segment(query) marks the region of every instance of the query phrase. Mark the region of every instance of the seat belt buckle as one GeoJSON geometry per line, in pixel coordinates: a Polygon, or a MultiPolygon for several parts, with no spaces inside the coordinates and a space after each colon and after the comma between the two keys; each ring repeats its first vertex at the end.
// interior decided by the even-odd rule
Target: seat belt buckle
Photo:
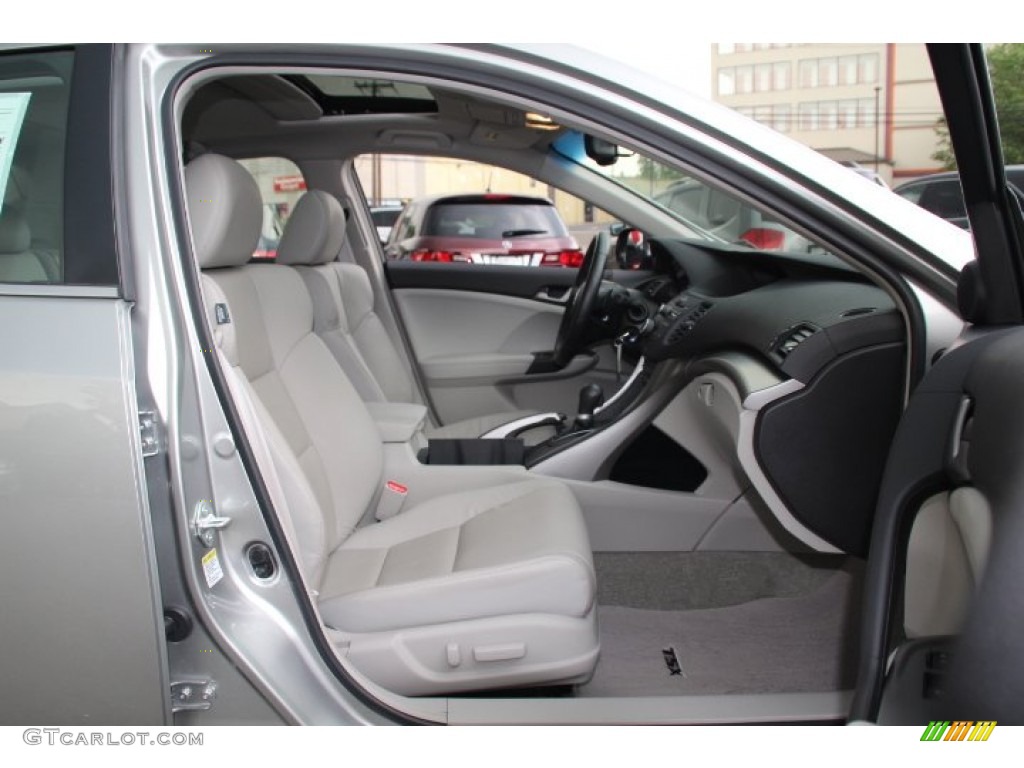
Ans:
{"type": "Polygon", "coordinates": [[[382,521],[398,514],[404,504],[408,494],[408,487],[396,481],[390,480],[385,482],[376,510],[375,516],[378,521],[382,521]]]}

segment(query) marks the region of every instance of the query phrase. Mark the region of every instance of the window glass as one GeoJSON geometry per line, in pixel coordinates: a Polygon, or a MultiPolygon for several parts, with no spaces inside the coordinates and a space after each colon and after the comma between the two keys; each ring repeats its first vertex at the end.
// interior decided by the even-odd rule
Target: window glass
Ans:
{"type": "Polygon", "coordinates": [[[799,123],[799,130],[816,130],[818,126],[818,104],[815,102],[803,102],[798,105],[799,123]]]}
{"type": "Polygon", "coordinates": [[[927,184],[918,201],[919,205],[940,217],[948,219],[957,218],[962,218],[967,216],[959,180],[953,179],[927,184]]]}
{"type": "Polygon", "coordinates": [[[731,67],[719,69],[718,76],[718,91],[719,95],[732,95],[736,92],[735,81],[735,70],[731,67]]]}
{"type": "Polygon", "coordinates": [[[69,95],[74,54],[69,51],[5,54],[0,57],[0,232],[0,283],[60,283],[64,281],[64,181],[69,95]]]}
{"type": "Polygon", "coordinates": [[[839,128],[852,128],[856,127],[857,121],[857,100],[841,100],[837,104],[838,118],[837,123],[839,128]]]}
{"type": "Polygon", "coordinates": [[[777,62],[773,64],[772,77],[774,90],[788,90],[791,86],[790,82],[791,68],[790,62],[777,62]]]}
{"type": "Polygon", "coordinates": [[[868,98],[858,99],[858,124],[862,127],[874,127],[876,122],[876,104],[874,99],[868,98]]]}
{"type": "Polygon", "coordinates": [[[839,73],[839,84],[844,85],[852,85],[857,83],[858,79],[858,57],[853,55],[839,57],[838,61],[839,73]]]}
{"type": "Polygon", "coordinates": [[[456,262],[491,265],[540,266],[578,266],[587,245],[596,233],[614,223],[616,218],[579,198],[529,176],[496,166],[447,157],[378,154],[357,157],[354,168],[371,209],[405,204],[402,212],[384,240],[384,258],[423,262],[456,262]]]}
{"type": "Polygon", "coordinates": [[[755,90],[759,92],[771,91],[773,86],[773,69],[772,64],[756,64],[755,71],[755,90]]]}
{"type": "Polygon", "coordinates": [[[879,58],[878,54],[863,54],[858,57],[859,77],[859,82],[868,84],[878,82],[879,76],[879,58]]]}
{"type": "Polygon", "coordinates": [[[819,103],[818,116],[818,128],[825,130],[834,130],[838,125],[838,117],[837,102],[833,101],[824,101],[819,103]]]}
{"type": "Polygon", "coordinates": [[[753,92],[753,66],[741,66],[735,68],[736,88],[736,93],[749,93],[753,92]]]}
{"type": "Polygon", "coordinates": [[[838,84],[838,62],[836,58],[824,58],[819,60],[819,76],[818,87],[832,87],[838,84]]]}
{"type": "Polygon", "coordinates": [[[799,80],[801,88],[812,88],[818,86],[818,69],[817,60],[811,59],[807,59],[799,61],[799,80]]]}
{"type": "Polygon", "coordinates": [[[791,112],[791,108],[789,104],[776,104],[773,109],[773,118],[772,125],[775,130],[781,132],[789,132],[792,117],[791,112]]]}
{"type": "Polygon", "coordinates": [[[263,221],[259,243],[253,254],[253,260],[272,260],[276,258],[278,245],[286,223],[296,204],[306,190],[306,183],[299,168],[290,160],[278,157],[240,159],[241,164],[250,172],[257,181],[263,203],[263,221]]]}
{"type": "Polygon", "coordinates": [[[913,203],[918,204],[926,185],[922,184],[918,184],[895,190],[895,193],[913,203]]]}

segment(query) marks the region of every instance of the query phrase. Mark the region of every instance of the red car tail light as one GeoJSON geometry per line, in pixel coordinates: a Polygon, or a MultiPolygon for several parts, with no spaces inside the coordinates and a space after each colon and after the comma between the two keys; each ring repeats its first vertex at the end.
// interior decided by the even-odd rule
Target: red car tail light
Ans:
{"type": "Polygon", "coordinates": [[[783,248],[785,235],[782,231],[776,229],[766,228],[752,228],[741,235],[740,239],[754,247],[761,250],[779,250],[783,248]]]}
{"type": "Polygon", "coordinates": [[[424,262],[442,262],[446,263],[457,262],[469,263],[471,259],[464,255],[447,251],[426,249],[421,249],[411,252],[410,257],[411,261],[424,262]]]}
{"type": "Polygon", "coordinates": [[[582,266],[584,258],[583,252],[577,249],[569,249],[554,253],[548,253],[544,254],[541,260],[541,266],[548,266],[577,268],[582,266]]]}

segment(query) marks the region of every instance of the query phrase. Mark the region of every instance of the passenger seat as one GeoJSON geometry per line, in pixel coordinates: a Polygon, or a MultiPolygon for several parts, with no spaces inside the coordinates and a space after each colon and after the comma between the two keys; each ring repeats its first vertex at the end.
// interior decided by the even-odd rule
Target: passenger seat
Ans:
{"type": "MultiPolygon", "coordinates": [[[[336,261],[345,236],[345,214],[337,199],[322,190],[312,190],[300,199],[288,221],[277,250],[277,263],[298,267],[311,295],[314,311],[314,330],[324,341],[363,399],[368,402],[418,403],[416,386],[405,365],[399,352],[375,311],[373,290],[367,272],[358,265],[336,261]]],[[[441,426],[428,424],[424,431],[427,438],[478,438],[499,427],[539,413],[531,410],[513,410],[468,419],[441,426]]],[[[526,442],[538,442],[554,434],[552,427],[539,427],[530,431],[526,442]]]]}
{"type": "Polygon", "coordinates": [[[229,369],[225,372],[257,416],[260,434],[249,437],[269,446],[273,466],[261,466],[262,473],[278,475],[286,502],[280,510],[308,589],[315,595],[321,618],[333,631],[338,651],[371,680],[402,695],[431,695],[514,686],[580,682],[590,677],[598,657],[594,566],[581,510],[571,492],[557,481],[530,479],[432,497],[389,519],[360,527],[384,485],[381,437],[365,404],[313,327],[313,307],[304,282],[293,267],[280,264],[246,265],[260,235],[261,201],[255,181],[238,162],[216,155],[203,155],[185,168],[187,203],[210,329],[229,369]]]}

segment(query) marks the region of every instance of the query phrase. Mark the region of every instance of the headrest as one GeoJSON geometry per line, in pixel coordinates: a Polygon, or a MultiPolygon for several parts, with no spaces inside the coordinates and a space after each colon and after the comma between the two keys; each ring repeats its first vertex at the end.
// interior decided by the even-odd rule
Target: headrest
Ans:
{"type": "Polygon", "coordinates": [[[31,233],[27,223],[21,212],[9,205],[5,205],[0,212],[0,254],[19,254],[29,250],[31,243],[31,233]]]}
{"type": "Polygon", "coordinates": [[[344,211],[335,197],[321,190],[311,190],[300,198],[286,224],[277,249],[277,263],[291,265],[316,265],[328,263],[335,260],[344,241],[346,224],[344,211]]]}
{"type": "Polygon", "coordinates": [[[185,182],[187,202],[197,257],[201,269],[238,266],[248,263],[257,247],[262,226],[263,212],[262,200],[256,181],[244,167],[232,159],[214,154],[207,154],[194,159],[185,167],[185,182]]]}

